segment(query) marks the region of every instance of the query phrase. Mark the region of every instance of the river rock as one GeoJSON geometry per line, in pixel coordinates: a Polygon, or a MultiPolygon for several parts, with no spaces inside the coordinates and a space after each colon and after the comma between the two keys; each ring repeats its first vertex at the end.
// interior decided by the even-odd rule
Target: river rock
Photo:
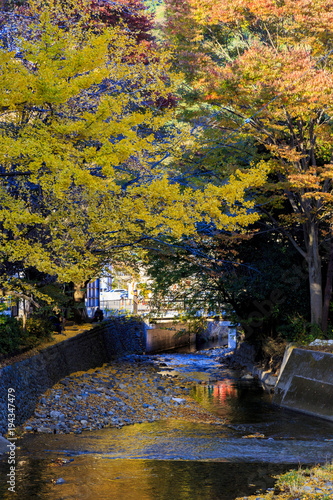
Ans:
{"type": "Polygon", "coordinates": [[[180,412],[185,412],[182,418],[194,411],[198,404],[193,401],[182,398],[183,394],[188,393],[188,383],[181,382],[181,386],[177,386],[177,380],[171,377],[164,376],[159,373],[159,367],[151,359],[149,364],[143,355],[142,359],[135,355],[130,362],[123,358],[112,362],[97,371],[90,373],[77,372],[66,378],[67,384],[57,384],[50,390],[46,392],[36,409],[37,414],[47,411],[48,418],[44,420],[37,416],[25,423],[27,429],[37,427],[40,432],[50,432],[54,431],[61,433],[72,432],[78,434],[83,430],[100,429],[106,426],[120,427],[124,425],[173,417],[179,418],[180,412]]]}
{"type": "Polygon", "coordinates": [[[60,411],[56,411],[54,410],[50,412],[50,417],[54,419],[58,419],[61,415],[61,412],[60,411]]]}

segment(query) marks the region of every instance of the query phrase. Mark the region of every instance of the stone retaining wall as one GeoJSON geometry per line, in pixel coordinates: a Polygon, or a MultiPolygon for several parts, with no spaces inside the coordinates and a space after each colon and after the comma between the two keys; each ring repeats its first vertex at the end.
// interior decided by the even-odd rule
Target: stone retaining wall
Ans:
{"type": "Polygon", "coordinates": [[[276,386],[273,401],[277,405],[302,412],[333,421],[333,354],[290,347],[287,351],[282,365],[276,386]]]}
{"type": "Polygon", "coordinates": [[[225,362],[233,367],[237,369],[247,370],[247,371],[252,373],[255,362],[255,350],[254,346],[246,342],[242,342],[237,345],[237,348],[232,352],[225,358],[225,362]]]}
{"type": "Polygon", "coordinates": [[[20,425],[32,415],[39,397],[62,378],[77,371],[84,371],[105,364],[114,354],[141,353],[145,350],[145,325],[138,320],[122,318],[116,318],[97,325],[94,328],[46,348],[36,355],[0,369],[0,434],[7,433],[7,396],[9,387],[15,389],[15,425],[20,425]]]}
{"type": "Polygon", "coordinates": [[[246,372],[242,378],[250,380],[252,377],[258,380],[265,391],[272,392],[276,384],[277,377],[270,372],[263,369],[255,364],[255,347],[245,342],[241,342],[234,351],[222,359],[222,361],[235,369],[241,370],[246,372]]]}

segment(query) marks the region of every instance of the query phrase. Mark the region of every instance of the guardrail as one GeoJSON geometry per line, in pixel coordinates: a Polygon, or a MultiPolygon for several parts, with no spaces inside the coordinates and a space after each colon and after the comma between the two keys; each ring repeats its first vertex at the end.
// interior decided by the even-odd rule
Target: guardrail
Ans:
{"type": "Polygon", "coordinates": [[[133,300],[129,299],[120,299],[118,300],[101,300],[100,303],[100,307],[104,312],[105,317],[107,317],[111,314],[107,314],[110,312],[115,311],[120,311],[130,313],[134,312],[133,311],[133,300]]]}
{"type": "MultiPolygon", "coordinates": [[[[151,313],[153,304],[150,299],[145,299],[139,300],[135,298],[134,299],[125,299],[111,300],[100,300],[100,309],[104,311],[104,316],[107,317],[112,315],[116,311],[127,313],[136,314],[142,315],[151,313]]],[[[179,311],[177,307],[178,303],[174,303],[172,309],[171,307],[162,309],[160,311],[160,316],[168,318],[173,317],[178,317],[179,311]]]]}

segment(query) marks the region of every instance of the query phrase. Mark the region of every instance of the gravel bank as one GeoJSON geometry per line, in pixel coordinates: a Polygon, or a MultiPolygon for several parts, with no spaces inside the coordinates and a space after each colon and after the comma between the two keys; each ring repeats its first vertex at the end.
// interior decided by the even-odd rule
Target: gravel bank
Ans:
{"type": "Polygon", "coordinates": [[[160,367],[152,357],[137,355],[128,355],[106,364],[101,368],[92,369],[87,372],[77,372],[65,378],[44,393],[36,407],[34,415],[21,428],[26,432],[61,433],[80,433],[84,430],[100,429],[104,427],[118,427],[146,421],[152,422],[158,419],[184,419],[188,421],[222,424],[222,420],[208,412],[195,402],[189,395],[191,383],[168,375],[163,376],[157,372],[164,368],[162,362],[160,367]]]}

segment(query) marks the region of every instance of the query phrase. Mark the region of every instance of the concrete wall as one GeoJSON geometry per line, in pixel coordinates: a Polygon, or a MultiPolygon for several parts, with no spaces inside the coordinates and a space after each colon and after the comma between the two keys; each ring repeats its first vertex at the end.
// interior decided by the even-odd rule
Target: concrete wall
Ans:
{"type": "Polygon", "coordinates": [[[9,387],[15,389],[16,425],[22,424],[33,414],[37,401],[43,393],[61,379],[68,375],[77,371],[84,371],[105,364],[114,354],[139,353],[144,352],[145,336],[145,326],[142,322],[130,319],[116,318],[97,325],[92,329],[44,349],[36,355],[11,365],[6,366],[0,370],[0,434],[7,433],[7,396],[9,387]]]}
{"type": "Polygon", "coordinates": [[[196,334],[182,333],[188,328],[186,324],[170,322],[163,322],[152,325],[153,329],[147,329],[146,340],[146,352],[149,353],[164,351],[178,347],[185,346],[195,342],[196,338],[196,334]]]}
{"type": "Polygon", "coordinates": [[[277,405],[309,414],[333,421],[333,354],[290,347],[287,349],[275,390],[273,401],[277,405]]]}

